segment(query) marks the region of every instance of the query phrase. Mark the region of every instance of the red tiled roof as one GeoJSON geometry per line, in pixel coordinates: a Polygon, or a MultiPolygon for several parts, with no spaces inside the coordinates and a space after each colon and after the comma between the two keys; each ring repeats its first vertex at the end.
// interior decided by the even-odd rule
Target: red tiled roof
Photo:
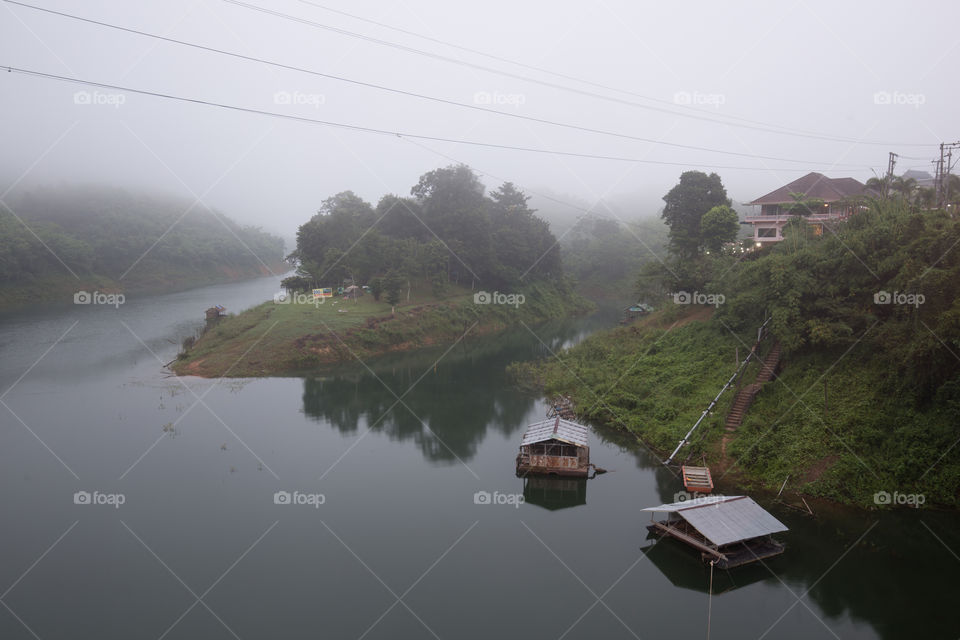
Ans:
{"type": "Polygon", "coordinates": [[[747,204],[752,205],[766,205],[790,203],[795,201],[790,193],[804,193],[808,199],[818,199],[828,203],[859,195],[871,195],[873,192],[855,178],[829,178],[817,172],[812,172],[747,204]]]}

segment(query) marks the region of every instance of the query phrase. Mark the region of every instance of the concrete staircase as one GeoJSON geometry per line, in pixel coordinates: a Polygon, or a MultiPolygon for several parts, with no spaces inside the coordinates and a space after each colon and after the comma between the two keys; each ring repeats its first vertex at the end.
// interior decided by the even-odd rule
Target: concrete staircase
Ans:
{"type": "Polygon", "coordinates": [[[727,431],[734,431],[740,426],[747,411],[765,383],[773,379],[780,361],[781,353],[781,345],[776,341],[764,360],[754,383],[743,386],[737,394],[726,420],[725,426],[727,431]]]}

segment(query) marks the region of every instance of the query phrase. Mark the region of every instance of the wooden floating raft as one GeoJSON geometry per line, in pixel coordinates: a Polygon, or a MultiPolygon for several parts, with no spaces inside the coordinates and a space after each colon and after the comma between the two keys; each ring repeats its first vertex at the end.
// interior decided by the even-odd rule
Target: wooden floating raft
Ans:
{"type": "Polygon", "coordinates": [[[709,562],[722,569],[736,567],[781,554],[786,548],[783,544],[771,538],[771,534],[789,530],[783,524],[747,496],[705,496],[690,500],[643,509],[652,513],[668,513],[667,519],[662,521],[652,520],[648,528],[651,532],[669,536],[699,551],[704,562],[709,562]]]}
{"type": "Polygon", "coordinates": [[[684,486],[687,491],[693,493],[704,493],[709,494],[713,490],[714,486],[709,468],[707,467],[682,466],[681,470],[684,486]]]}

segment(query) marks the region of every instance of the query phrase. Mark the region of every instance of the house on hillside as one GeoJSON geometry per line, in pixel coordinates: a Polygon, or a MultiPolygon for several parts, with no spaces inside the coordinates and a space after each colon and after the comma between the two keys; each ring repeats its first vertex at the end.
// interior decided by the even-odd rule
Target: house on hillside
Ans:
{"type": "Polygon", "coordinates": [[[913,179],[916,183],[917,187],[924,187],[931,188],[935,187],[935,183],[936,181],[933,175],[926,171],[917,170],[913,169],[909,169],[903,173],[902,178],[906,180],[909,179],[913,179]]]}
{"type": "Polygon", "coordinates": [[[751,224],[753,229],[752,238],[757,246],[782,241],[782,228],[795,214],[790,212],[798,203],[798,193],[805,202],[815,201],[818,209],[804,216],[818,235],[822,234],[825,223],[842,220],[865,208],[863,197],[879,195],[854,178],[829,178],[820,173],[812,172],[746,204],[760,207],[759,214],[747,215],[742,224],[751,224]]]}

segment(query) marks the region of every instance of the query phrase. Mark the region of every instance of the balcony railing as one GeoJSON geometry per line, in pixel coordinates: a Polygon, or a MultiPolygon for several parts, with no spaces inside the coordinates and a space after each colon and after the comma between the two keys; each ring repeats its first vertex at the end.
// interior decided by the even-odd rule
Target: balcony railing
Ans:
{"type": "MultiPolygon", "coordinates": [[[[749,215],[744,218],[745,222],[770,223],[788,222],[794,216],[790,215],[757,215],[753,216],[749,215]]],[[[810,222],[822,222],[841,219],[848,217],[848,214],[844,212],[834,212],[836,213],[818,214],[813,214],[806,216],[800,216],[804,219],[810,222]]]]}

